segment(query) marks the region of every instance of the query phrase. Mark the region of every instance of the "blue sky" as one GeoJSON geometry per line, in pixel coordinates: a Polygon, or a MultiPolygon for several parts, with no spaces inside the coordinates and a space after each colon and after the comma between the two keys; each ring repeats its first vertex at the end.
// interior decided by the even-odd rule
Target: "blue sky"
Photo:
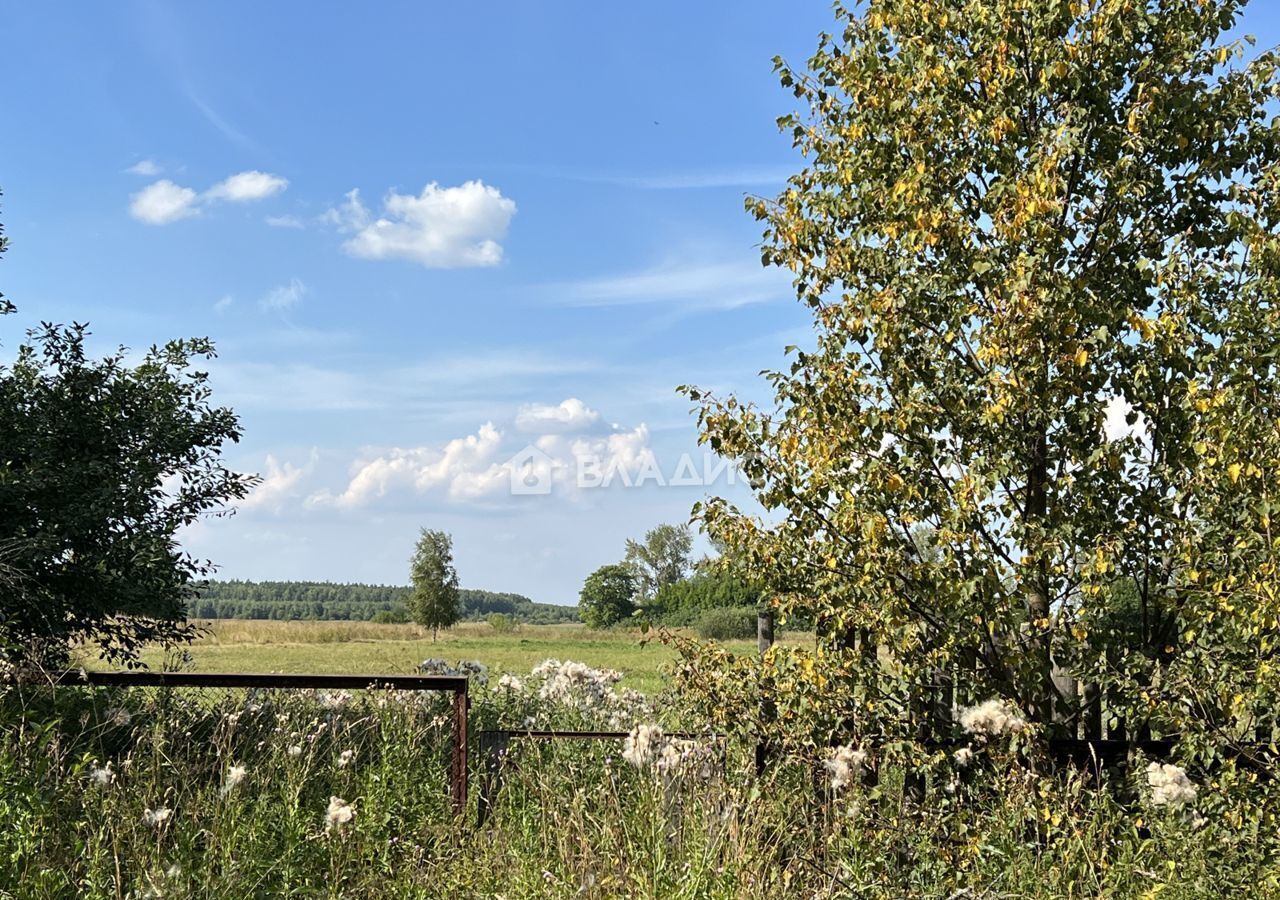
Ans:
{"type": "MultiPolygon", "coordinates": [[[[773,194],[801,161],[773,123],[793,105],[772,74],[771,57],[804,60],[833,21],[826,2],[651,3],[158,4],[8,5],[2,14],[0,184],[11,249],[0,265],[0,288],[21,310],[0,333],[7,352],[22,328],[43,319],[90,321],[100,350],[198,334],[215,338],[221,356],[211,367],[216,399],[240,413],[246,436],[226,454],[233,468],[262,473],[266,482],[232,517],[202,523],[182,535],[186,548],[221,565],[221,576],[403,582],[418,527],[450,530],[462,584],[570,603],[587,573],[622,556],[623,541],[662,521],[683,521],[708,487],[670,484],[684,452],[697,453],[695,420],[674,387],[688,382],[763,399],[759,369],[781,364],[783,345],[804,341],[809,325],[783,277],[758,265],[759,225],[741,210],[744,193],[773,194]],[[519,466],[529,485],[549,476],[550,493],[512,495],[510,475],[519,466]],[[581,486],[578,472],[611,471],[610,486],[581,486]],[[512,465],[511,457],[530,444],[537,452],[512,465]]],[[[1259,1],[1244,20],[1265,46],[1276,41],[1276,13],[1259,1]]],[[[746,496],[722,474],[710,491],[746,496]]]]}

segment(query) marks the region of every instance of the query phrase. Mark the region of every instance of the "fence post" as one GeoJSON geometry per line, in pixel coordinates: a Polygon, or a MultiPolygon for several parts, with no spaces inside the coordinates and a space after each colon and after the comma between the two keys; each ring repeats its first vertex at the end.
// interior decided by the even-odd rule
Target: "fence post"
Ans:
{"type": "MultiPolygon", "coordinates": [[[[773,612],[770,608],[758,610],[757,627],[758,651],[762,659],[767,651],[771,648],[774,642],[774,625],[773,612]]],[[[755,767],[757,777],[762,776],[766,766],[768,752],[767,741],[762,738],[757,741],[755,749],[755,767]]],[[[762,723],[770,720],[772,711],[770,702],[762,694],[759,701],[760,705],[759,711],[762,723]]]]}
{"type": "Polygon", "coordinates": [[[465,687],[453,693],[453,742],[451,764],[451,781],[453,813],[460,816],[465,812],[467,803],[467,774],[469,693],[465,687]]]}
{"type": "Polygon", "coordinates": [[[769,609],[763,609],[758,612],[757,623],[758,652],[762,655],[774,644],[774,626],[773,611],[769,609]]]}

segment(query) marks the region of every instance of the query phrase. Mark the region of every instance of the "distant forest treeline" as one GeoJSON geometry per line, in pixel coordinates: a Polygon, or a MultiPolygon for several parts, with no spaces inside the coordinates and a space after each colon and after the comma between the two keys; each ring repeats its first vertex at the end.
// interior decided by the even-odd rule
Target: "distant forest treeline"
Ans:
{"type": "MultiPolygon", "coordinates": [[[[227,580],[206,582],[198,591],[199,597],[189,602],[189,614],[194,618],[349,620],[370,620],[382,612],[403,611],[410,589],[402,586],[293,581],[262,581],[227,580]]],[[[577,607],[534,602],[521,595],[463,588],[460,592],[461,620],[480,620],[494,613],[506,614],[518,621],[537,624],[550,624],[579,621],[577,607]]]]}

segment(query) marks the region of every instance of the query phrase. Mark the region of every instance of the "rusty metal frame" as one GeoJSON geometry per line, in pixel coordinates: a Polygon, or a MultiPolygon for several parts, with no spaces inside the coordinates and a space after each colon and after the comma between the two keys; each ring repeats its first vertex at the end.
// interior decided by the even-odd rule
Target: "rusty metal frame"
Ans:
{"type": "Polygon", "coordinates": [[[452,692],[452,741],[450,765],[450,789],[453,813],[461,816],[466,810],[468,795],[467,772],[469,696],[469,680],[466,676],[310,674],[157,672],[150,671],[98,672],[81,669],[2,679],[9,683],[99,687],[116,687],[286,689],[366,690],[375,689],[452,692]]]}

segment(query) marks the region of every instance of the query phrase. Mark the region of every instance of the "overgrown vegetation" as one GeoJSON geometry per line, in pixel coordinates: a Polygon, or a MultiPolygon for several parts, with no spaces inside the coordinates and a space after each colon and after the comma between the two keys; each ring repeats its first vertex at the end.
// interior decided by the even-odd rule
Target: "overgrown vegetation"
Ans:
{"type": "MultiPolygon", "coordinates": [[[[626,743],[513,743],[494,810],[484,827],[474,828],[475,795],[466,819],[455,820],[448,805],[446,700],[431,695],[226,692],[213,699],[180,692],[31,687],[0,692],[0,888],[22,897],[589,897],[790,898],[813,897],[1192,897],[1277,895],[1280,834],[1268,810],[1276,785],[1237,773],[1213,786],[1155,787],[1141,765],[1130,775],[1046,774],[1031,736],[970,733],[967,756],[940,755],[923,761],[927,782],[873,754],[843,757],[823,751],[753,774],[751,745],[709,738],[672,739],[654,717],[663,708],[668,728],[682,722],[670,696],[655,705],[621,691],[609,671],[550,660],[529,673],[472,685],[475,727],[635,728],[626,743]]],[[[473,777],[485,762],[473,755],[473,777]]]]}

